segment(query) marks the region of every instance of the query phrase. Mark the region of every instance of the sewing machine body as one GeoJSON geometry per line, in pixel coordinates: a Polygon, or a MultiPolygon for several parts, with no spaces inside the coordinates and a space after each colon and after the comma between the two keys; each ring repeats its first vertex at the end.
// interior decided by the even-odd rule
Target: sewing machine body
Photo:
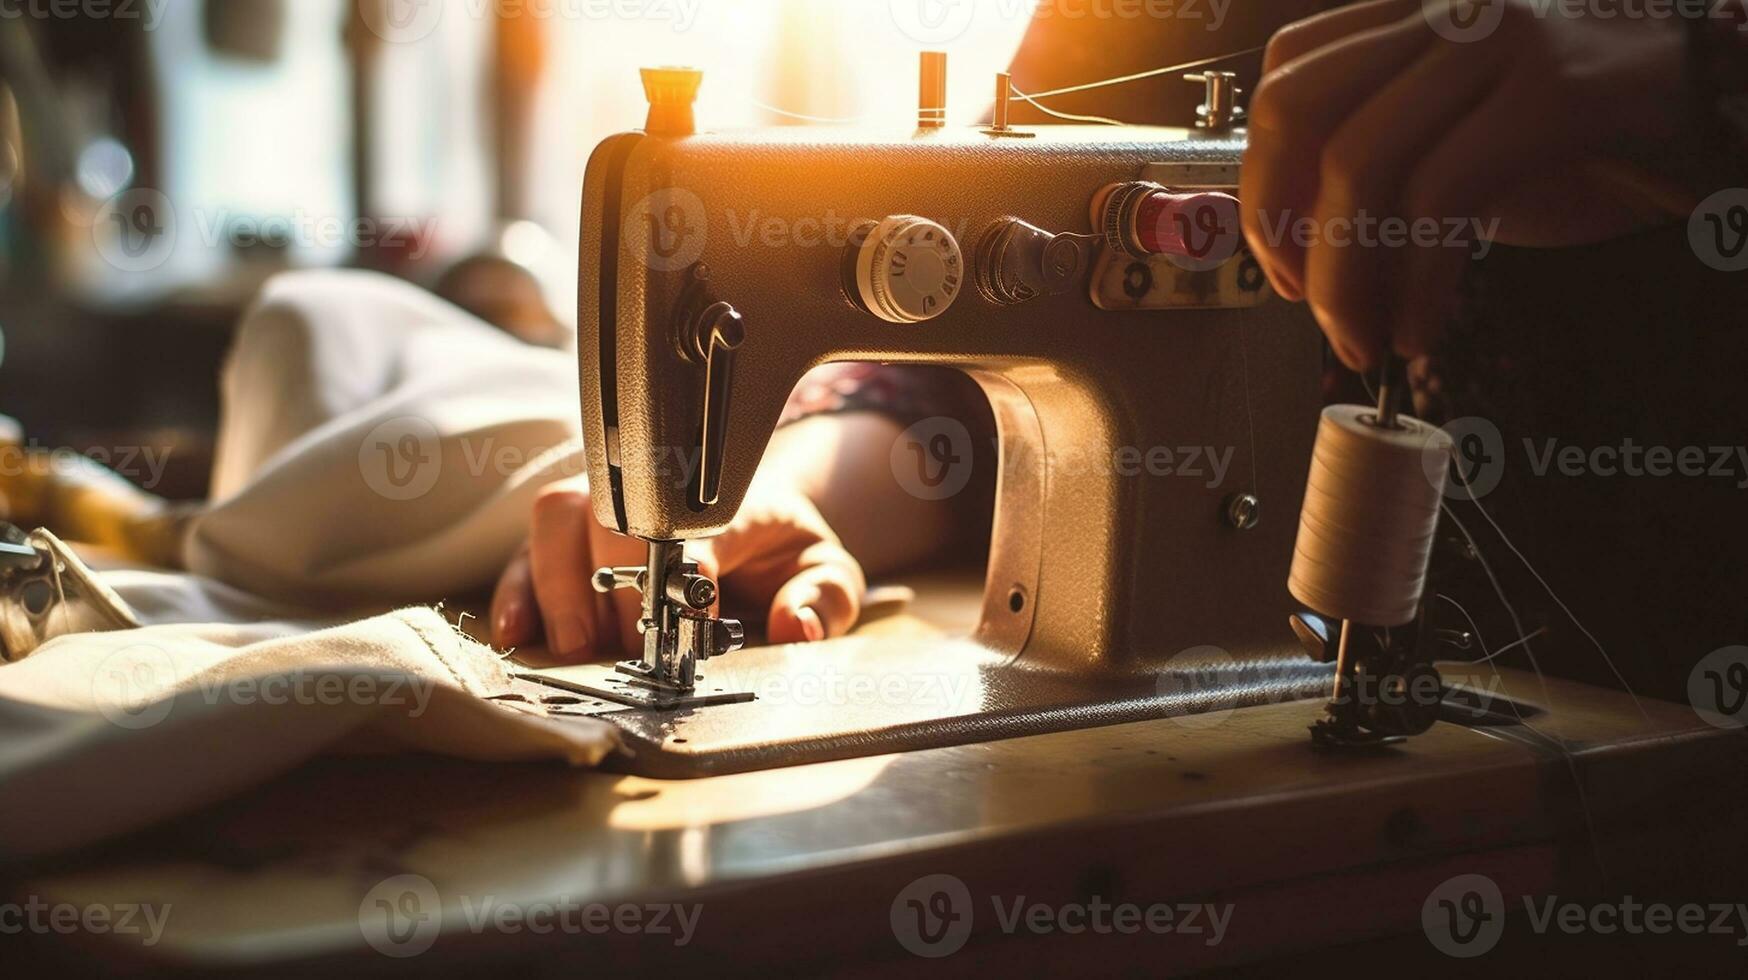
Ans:
{"type": "MultiPolygon", "coordinates": [[[[1283,625],[1292,609],[1283,582],[1319,400],[1319,335],[1305,311],[1264,297],[1259,273],[1243,300],[1209,309],[1206,283],[1222,273],[1142,261],[1135,277],[1183,279],[1182,309],[1100,309],[1090,262],[1066,291],[1007,306],[977,287],[980,241],[1013,217],[1050,232],[1091,233],[1094,200],[1103,187],[1148,175],[1198,186],[1231,185],[1243,140],[1156,128],[1043,127],[1024,140],[949,129],[890,135],[808,128],[667,137],[635,132],[608,139],[592,157],[585,181],[580,307],[584,430],[597,515],[604,524],[654,542],[712,536],[733,520],[790,392],[811,367],[846,360],[954,365],[972,374],[988,393],[1001,436],[1001,478],[982,617],[971,641],[838,641],[805,653],[755,650],[712,663],[699,690],[716,691],[727,680],[768,690],[804,659],[876,679],[946,671],[985,693],[973,703],[794,724],[797,745],[824,739],[870,752],[1187,711],[1183,680],[1161,682],[1167,664],[1194,665],[1193,694],[1280,698],[1282,684],[1308,697],[1325,681],[1325,668],[1305,662],[1283,625]],[[890,215],[921,215],[953,234],[964,258],[963,285],[947,310],[922,323],[890,323],[857,304],[851,267],[867,227],[890,215]],[[721,414],[722,451],[704,445],[708,369],[679,336],[696,309],[728,302],[745,323],[721,414]],[[1147,453],[1202,446],[1231,460],[1219,484],[1204,465],[1194,475],[1146,473],[1147,453]],[[1234,494],[1252,494],[1268,517],[1239,530],[1227,516],[1234,494]],[[930,735],[885,738],[878,732],[921,725],[930,735]],[[714,503],[700,500],[700,482],[715,484],[714,503]]],[[[706,771],[713,739],[685,738],[689,727],[753,733],[779,755],[782,741],[758,703],[696,708],[697,720],[668,718],[637,766],[676,749],[706,771]]],[[[602,671],[583,686],[611,692],[622,679],[602,671]]],[[[1223,272],[1250,261],[1242,251],[1223,272]]]]}

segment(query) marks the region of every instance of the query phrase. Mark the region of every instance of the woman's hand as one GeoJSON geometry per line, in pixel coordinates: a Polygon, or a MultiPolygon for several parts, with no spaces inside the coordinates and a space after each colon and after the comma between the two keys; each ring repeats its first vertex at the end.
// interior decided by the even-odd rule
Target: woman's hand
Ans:
{"type": "Polygon", "coordinates": [[[1453,307],[1462,275],[1481,241],[1557,246],[1601,240],[1653,223],[1668,213],[1644,194],[1645,182],[1618,179],[1628,168],[1699,144],[1686,114],[1681,21],[1562,15],[1560,6],[1512,0],[1371,0],[1311,18],[1283,29],[1269,45],[1261,84],[1253,99],[1241,190],[1244,232],[1276,290],[1290,300],[1307,300],[1343,362],[1356,369],[1374,366],[1388,346],[1410,358],[1429,353],[1453,307]],[[1361,240],[1360,230],[1368,219],[1380,231],[1385,218],[1421,237],[1361,240]]]}
{"type": "MultiPolygon", "coordinates": [[[[646,544],[608,530],[595,521],[586,477],[557,482],[542,491],[535,504],[529,542],[503,573],[494,596],[491,617],[493,644],[505,649],[543,643],[553,657],[570,663],[637,656],[643,647],[638,627],[641,598],[635,590],[618,590],[606,596],[593,590],[592,574],[599,567],[645,564],[646,544]]],[[[687,554],[732,597],[767,610],[767,637],[773,643],[819,640],[844,633],[855,623],[865,585],[861,569],[805,496],[773,479],[756,480],[733,525],[718,538],[687,543],[687,554]]]]}

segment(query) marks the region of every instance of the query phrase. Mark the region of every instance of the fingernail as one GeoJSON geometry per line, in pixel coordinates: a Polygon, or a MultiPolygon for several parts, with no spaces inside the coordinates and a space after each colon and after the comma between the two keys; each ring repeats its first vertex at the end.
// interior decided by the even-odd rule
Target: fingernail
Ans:
{"type": "Polygon", "coordinates": [[[817,642],[826,638],[826,630],[818,613],[811,606],[802,606],[797,611],[796,616],[801,625],[805,640],[809,642],[817,642]]]}
{"type": "Polygon", "coordinates": [[[552,626],[551,642],[554,648],[551,652],[562,655],[571,655],[583,652],[590,644],[590,635],[579,617],[560,617],[552,626]]]}
{"type": "Polygon", "coordinates": [[[1278,295],[1283,299],[1289,302],[1297,302],[1303,300],[1303,292],[1296,283],[1284,273],[1265,267],[1265,275],[1278,295]]]}
{"type": "Polygon", "coordinates": [[[499,645],[508,645],[515,642],[515,638],[521,635],[516,628],[520,626],[522,609],[518,603],[511,602],[505,605],[499,612],[495,620],[493,630],[494,637],[499,645]]]}

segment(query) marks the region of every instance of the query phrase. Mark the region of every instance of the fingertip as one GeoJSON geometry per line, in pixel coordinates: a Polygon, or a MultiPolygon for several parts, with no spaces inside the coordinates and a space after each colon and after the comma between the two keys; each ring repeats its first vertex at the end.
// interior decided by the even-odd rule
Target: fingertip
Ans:
{"type": "Polygon", "coordinates": [[[491,638],[495,647],[507,649],[531,642],[538,631],[537,610],[533,594],[528,554],[526,549],[511,560],[495,589],[489,613],[491,638]]]}
{"type": "Polygon", "coordinates": [[[1303,291],[1296,282],[1289,277],[1284,271],[1277,271],[1274,266],[1265,264],[1264,272],[1277,295],[1290,302],[1298,302],[1303,301],[1304,297],[1303,291]]]}
{"type": "Polygon", "coordinates": [[[798,587],[791,587],[781,591],[772,604],[767,625],[767,636],[772,643],[816,642],[825,639],[829,632],[815,605],[820,599],[819,589],[806,583],[797,583],[798,587]]]}
{"type": "Polygon", "coordinates": [[[494,645],[502,649],[506,649],[524,644],[528,641],[530,632],[528,611],[526,605],[516,600],[505,600],[500,603],[493,616],[492,633],[494,645]]]}
{"type": "Polygon", "coordinates": [[[559,615],[549,619],[546,625],[546,635],[549,652],[555,656],[574,661],[581,661],[587,658],[593,645],[592,632],[581,617],[572,615],[559,615]]]}
{"type": "Polygon", "coordinates": [[[1252,255],[1276,294],[1291,302],[1303,300],[1303,291],[1290,265],[1300,257],[1287,251],[1293,246],[1269,233],[1266,217],[1259,213],[1245,210],[1241,224],[1245,239],[1252,255]]]}
{"type": "Polygon", "coordinates": [[[1371,368],[1371,359],[1364,351],[1349,344],[1344,340],[1332,334],[1328,334],[1331,346],[1339,360],[1350,370],[1361,374],[1371,368]]]}
{"type": "Polygon", "coordinates": [[[803,606],[794,613],[800,625],[804,639],[809,642],[817,642],[826,638],[826,630],[824,624],[817,611],[812,606],[803,606]]]}

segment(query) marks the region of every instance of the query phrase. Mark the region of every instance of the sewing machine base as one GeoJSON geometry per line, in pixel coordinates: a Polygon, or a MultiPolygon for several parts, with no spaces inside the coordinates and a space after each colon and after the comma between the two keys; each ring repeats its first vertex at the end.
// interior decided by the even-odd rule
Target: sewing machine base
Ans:
{"type": "Polygon", "coordinates": [[[725,690],[711,685],[707,677],[701,674],[697,676],[699,686],[688,692],[672,691],[641,683],[617,668],[612,668],[587,679],[555,679],[536,674],[524,674],[519,677],[581,695],[598,703],[585,711],[613,710],[611,706],[668,710],[744,702],[755,699],[756,695],[750,691],[725,690]]]}
{"type": "Polygon", "coordinates": [[[619,726],[629,752],[613,759],[614,769],[659,778],[692,778],[1166,718],[1190,727],[1217,724],[1238,707],[1327,696],[1332,669],[1289,652],[1260,659],[1185,659],[1155,675],[1091,678],[1032,669],[963,639],[904,640],[852,637],[826,643],[747,650],[711,663],[699,681],[694,702],[657,704],[607,664],[550,669],[522,676],[555,691],[547,703],[558,715],[602,717],[619,726]]]}

